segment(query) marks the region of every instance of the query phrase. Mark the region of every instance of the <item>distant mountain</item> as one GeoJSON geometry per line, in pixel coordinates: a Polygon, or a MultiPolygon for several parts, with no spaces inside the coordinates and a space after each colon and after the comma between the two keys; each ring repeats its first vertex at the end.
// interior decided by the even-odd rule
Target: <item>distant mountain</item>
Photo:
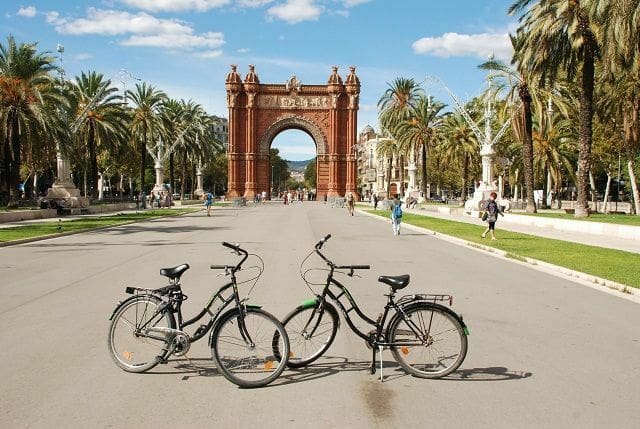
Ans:
{"type": "Polygon", "coordinates": [[[289,167],[289,170],[293,172],[293,171],[304,172],[304,171],[306,167],[313,159],[308,159],[310,160],[298,161],[290,161],[288,160],[286,161],[289,167]]]}

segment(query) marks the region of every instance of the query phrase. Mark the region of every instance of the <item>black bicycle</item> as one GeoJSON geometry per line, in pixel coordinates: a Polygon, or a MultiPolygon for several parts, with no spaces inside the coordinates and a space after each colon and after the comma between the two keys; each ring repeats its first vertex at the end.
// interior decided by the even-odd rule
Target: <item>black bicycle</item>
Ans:
{"type": "MultiPolygon", "coordinates": [[[[335,338],[339,324],[338,310],[326,298],[331,298],[342,312],[347,324],[355,334],[364,339],[373,350],[371,368],[372,375],[376,372],[376,352],[380,353],[380,375],[382,381],[382,351],[389,347],[395,359],[408,373],[421,378],[441,378],[453,372],[461,365],[466,355],[468,330],[461,316],[438,302],[448,302],[451,307],[453,299],[451,295],[430,294],[403,295],[398,301],[394,300],[397,291],[409,285],[410,275],[379,277],[378,281],[389,286],[386,305],[376,320],[367,317],[360,309],[346,287],[333,277],[337,270],[345,270],[348,276],[353,277],[355,270],[371,269],[369,265],[351,265],[339,266],[324,256],[320,250],[331,235],[327,235],[315,245],[315,249],[301,263],[301,274],[304,281],[311,286],[305,275],[313,269],[302,272],[302,267],[308,258],[315,253],[328,265],[328,274],[322,292],[312,299],[305,301],[285,317],[283,323],[289,335],[290,347],[288,366],[298,368],[310,364],[326,352],[335,338]],[[361,332],[354,324],[349,314],[354,311],[361,320],[374,327],[369,333],[361,332]],[[393,310],[393,315],[386,321],[393,310]]],[[[278,333],[274,337],[274,344],[278,339],[278,333]]]]}
{"type": "MultiPolygon", "coordinates": [[[[236,274],[250,255],[247,251],[238,246],[223,242],[223,246],[231,249],[242,258],[236,265],[211,265],[211,269],[222,270],[230,277],[230,281],[213,294],[201,312],[187,321],[183,320],[181,305],[188,298],[181,290],[180,278],[189,267],[188,263],[160,270],[160,274],[169,278],[169,285],[156,289],[126,287],[125,291],[133,296],[117,304],[110,318],[111,322],[108,334],[109,351],[116,364],[125,371],[138,373],[147,371],[161,363],[166,363],[171,355],[182,356],[187,353],[192,342],[198,341],[210,332],[209,343],[216,366],[226,379],[242,387],[259,387],[267,385],[278,377],[285,368],[289,350],[288,336],[281,322],[259,306],[247,304],[248,298],[240,299],[236,274]],[[206,323],[200,324],[192,335],[186,333],[184,329],[209,315],[211,319],[206,323]],[[284,351],[281,355],[275,356],[273,349],[284,351]],[[220,302],[216,309],[211,310],[215,302],[220,302]],[[222,313],[230,304],[235,307],[222,313]],[[279,339],[274,343],[274,336],[279,339]]],[[[254,287],[265,267],[258,255],[253,255],[261,262],[256,276],[242,283],[253,282],[254,287]]]]}

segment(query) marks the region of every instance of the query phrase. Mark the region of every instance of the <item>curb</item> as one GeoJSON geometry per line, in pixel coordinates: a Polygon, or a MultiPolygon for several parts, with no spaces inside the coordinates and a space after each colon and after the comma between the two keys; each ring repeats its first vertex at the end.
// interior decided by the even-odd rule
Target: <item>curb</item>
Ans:
{"type": "MultiPolygon", "coordinates": [[[[0,248],[7,247],[52,239],[85,233],[109,229],[116,228],[128,225],[170,217],[175,217],[184,215],[189,213],[183,213],[181,214],[174,214],[162,216],[154,218],[127,222],[116,225],[107,226],[75,231],[64,232],[42,236],[23,239],[8,241],[4,242],[0,242],[0,248]]],[[[196,211],[190,213],[195,213],[196,213],[205,209],[203,209],[196,211]]]]}
{"type": "MultiPolygon", "coordinates": [[[[508,252],[488,246],[486,246],[424,228],[412,225],[407,223],[403,223],[403,227],[430,235],[453,244],[460,245],[500,259],[519,264],[535,270],[547,273],[599,291],[603,292],[640,304],[640,289],[635,288],[606,279],[545,262],[532,258],[516,256],[519,258],[510,257],[508,252]]],[[[357,211],[367,216],[373,217],[386,222],[386,218],[357,209],[357,211]]]]}

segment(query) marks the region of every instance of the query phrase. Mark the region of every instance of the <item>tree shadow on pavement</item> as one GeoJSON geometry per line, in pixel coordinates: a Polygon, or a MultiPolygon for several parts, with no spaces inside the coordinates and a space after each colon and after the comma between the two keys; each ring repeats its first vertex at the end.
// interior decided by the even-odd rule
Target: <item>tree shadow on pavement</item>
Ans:
{"type": "Polygon", "coordinates": [[[460,369],[443,379],[445,380],[456,381],[495,381],[518,380],[532,377],[532,373],[524,371],[511,371],[504,367],[488,367],[486,368],[482,368],[460,369]]]}

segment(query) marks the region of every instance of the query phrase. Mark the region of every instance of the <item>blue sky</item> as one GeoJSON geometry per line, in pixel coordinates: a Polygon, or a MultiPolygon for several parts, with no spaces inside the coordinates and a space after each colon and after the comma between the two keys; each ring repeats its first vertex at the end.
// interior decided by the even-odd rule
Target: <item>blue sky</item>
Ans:
{"type": "MultiPolygon", "coordinates": [[[[485,74],[476,68],[491,52],[508,62],[511,54],[507,33],[515,29],[517,18],[507,16],[506,11],[512,0],[450,0],[442,2],[423,0],[83,0],[0,0],[0,32],[3,44],[11,33],[21,42],[38,41],[41,50],[55,52],[58,42],[64,45],[63,65],[68,76],[75,76],[82,71],[97,70],[122,85],[118,71],[125,69],[134,77],[155,85],[175,98],[192,99],[202,104],[209,113],[226,116],[224,80],[231,64],[238,64],[241,72],[246,73],[248,64],[254,64],[262,82],[284,82],[294,73],[305,84],[325,83],[333,65],[338,65],[344,78],[350,65],[355,65],[362,84],[359,130],[368,123],[377,128],[377,102],[391,80],[401,76],[423,81],[427,75],[438,76],[464,101],[482,92],[485,74]]],[[[314,155],[313,142],[302,133],[288,132],[280,135],[274,143],[288,159],[306,159],[314,155]]],[[[452,104],[447,94],[435,85],[430,85],[426,90],[446,103],[452,104]]],[[[134,85],[135,81],[129,77],[125,85],[134,85]]]]}

